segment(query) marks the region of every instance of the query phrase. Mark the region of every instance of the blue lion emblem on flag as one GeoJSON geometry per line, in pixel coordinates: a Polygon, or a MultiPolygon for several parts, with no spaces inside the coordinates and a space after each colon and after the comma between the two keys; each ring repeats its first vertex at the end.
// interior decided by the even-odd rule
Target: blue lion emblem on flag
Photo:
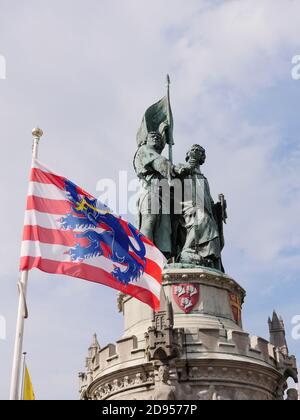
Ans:
{"type": "Polygon", "coordinates": [[[94,198],[89,198],[85,195],[78,192],[77,186],[67,179],[65,182],[65,190],[68,201],[71,202],[72,212],[61,218],[60,222],[62,229],[73,229],[85,228],[86,230],[82,232],[74,234],[76,238],[85,238],[89,241],[87,246],[83,246],[77,243],[75,247],[70,248],[69,252],[72,261],[80,261],[97,256],[102,256],[108,249],[108,258],[115,263],[118,263],[125,267],[123,271],[119,266],[114,266],[114,270],[111,273],[117,280],[126,285],[130,282],[138,279],[143,275],[146,265],[146,250],[145,245],[141,238],[143,235],[136,230],[129,222],[128,227],[130,233],[130,237],[118,218],[112,214],[106,206],[101,204],[94,198]],[[100,227],[104,225],[105,230],[101,232],[97,232],[94,228],[100,227]]]}

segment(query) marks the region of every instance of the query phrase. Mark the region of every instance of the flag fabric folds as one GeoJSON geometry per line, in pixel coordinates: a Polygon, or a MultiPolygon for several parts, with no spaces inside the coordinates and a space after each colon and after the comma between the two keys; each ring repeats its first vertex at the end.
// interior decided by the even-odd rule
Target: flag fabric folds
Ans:
{"type": "Polygon", "coordinates": [[[35,400],[35,396],[33,387],[29,372],[27,366],[25,365],[24,377],[23,394],[23,400],[35,400]]]}
{"type": "Polygon", "coordinates": [[[137,142],[139,146],[145,142],[147,137],[148,133],[154,131],[159,132],[163,135],[166,135],[166,141],[169,145],[169,143],[174,144],[173,139],[173,118],[168,96],[164,96],[161,100],[154,104],[149,107],[146,111],[143,117],[142,122],[137,134],[137,142]]]}
{"type": "Polygon", "coordinates": [[[162,270],[166,260],[162,253],[143,235],[132,225],[113,213],[104,205],[88,193],[67,179],[52,172],[38,161],[34,160],[30,176],[21,253],[20,271],[36,268],[49,273],[67,275],[106,285],[136,298],[149,305],[155,310],[159,310],[159,304],[162,270]]]}

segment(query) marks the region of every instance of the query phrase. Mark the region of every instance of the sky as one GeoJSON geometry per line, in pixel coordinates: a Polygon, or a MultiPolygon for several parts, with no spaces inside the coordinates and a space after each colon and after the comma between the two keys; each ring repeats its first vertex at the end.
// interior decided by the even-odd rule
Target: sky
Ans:
{"type": "MultiPolygon", "coordinates": [[[[268,338],[267,320],[274,308],[284,318],[290,352],[300,359],[300,340],[292,337],[292,318],[300,313],[300,229],[298,219],[300,211],[300,120],[298,114],[300,95],[300,81],[292,77],[292,58],[300,53],[300,2],[291,0],[188,0],[87,0],[26,0],[0,0],[0,122],[1,156],[0,172],[2,203],[0,210],[2,241],[0,252],[0,318],[6,322],[6,340],[0,339],[0,399],[8,399],[18,298],[17,289],[19,255],[31,154],[32,128],[38,124],[45,133],[40,143],[39,158],[46,165],[96,195],[99,180],[106,178],[118,181],[119,170],[128,170],[128,179],[134,179],[132,161],[136,148],[135,136],[145,109],[165,94],[165,75],[169,72],[171,79],[171,98],[174,117],[174,162],[182,162],[189,146],[198,142],[206,148],[207,159],[203,171],[209,180],[213,198],[223,191],[228,202],[228,220],[225,230],[226,245],[223,254],[225,270],[248,292],[243,311],[244,329],[252,334],[268,338]]],[[[123,330],[123,318],[117,311],[116,292],[105,287],[69,277],[53,276],[35,270],[30,274],[28,293],[29,318],[26,322],[24,347],[37,399],[78,399],[78,372],[83,370],[88,347],[95,331],[102,346],[119,339],[123,330]]]]}

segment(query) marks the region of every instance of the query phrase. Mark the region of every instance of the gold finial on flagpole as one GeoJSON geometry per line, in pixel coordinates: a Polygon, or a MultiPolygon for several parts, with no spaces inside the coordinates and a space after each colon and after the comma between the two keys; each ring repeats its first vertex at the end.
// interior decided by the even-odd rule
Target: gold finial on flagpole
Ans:
{"type": "Polygon", "coordinates": [[[34,137],[39,138],[43,136],[43,130],[38,127],[35,127],[32,131],[33,138],[34,137]]]}
{"type": "Polygon", "coordinates": [[[38,157],[38,147],[40,138],[43,136],[43,131],[41,128],[37,127],[32,130],[33,139],[32,154],[33,159],[37,159],[38,157]]]}

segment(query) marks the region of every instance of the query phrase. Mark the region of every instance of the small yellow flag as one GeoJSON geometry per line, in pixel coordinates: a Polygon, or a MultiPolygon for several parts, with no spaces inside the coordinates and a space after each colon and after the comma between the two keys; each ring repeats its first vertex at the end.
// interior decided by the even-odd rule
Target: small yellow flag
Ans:
{"type": "Polygon", "coordinates": [[[23,393],[23,400],[35,400],[35,396],[32,383],[31,380],[27,366],[25,366],[24,386],[23,393]]]}

